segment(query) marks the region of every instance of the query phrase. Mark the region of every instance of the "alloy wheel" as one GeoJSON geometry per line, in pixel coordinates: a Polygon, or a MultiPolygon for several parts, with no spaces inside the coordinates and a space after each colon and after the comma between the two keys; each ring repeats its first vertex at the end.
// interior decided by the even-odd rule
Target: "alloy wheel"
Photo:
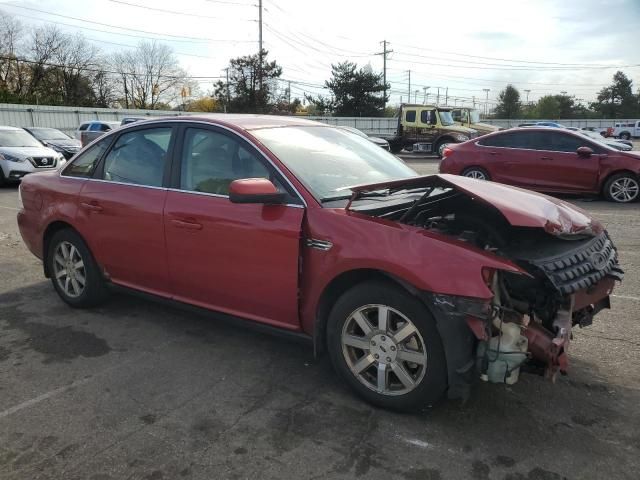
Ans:
{"type": "Polygon", "coordinates": [[[354,376],[369,389],[384,395],[404,395],[418,386],[424,377],[427,365],[427,351],[422,337],[415,325],[402,313],[391,307],[379,304],[363,306],[351,313],[344,324],[341,335],[342,351],[347,364],[354,376]]]}
{"type": "Polygon", "coordinates": [[[464,173],[464,176],[467,177],[476,179],[481,180],[488,180],[484,172],[474,169],[468,171],[464,173]]]}
{"type": "Polygon", "coordinates": [[[636,199],[640,191],[640,186],[637,180],[629,177],[623,177],[614,181],[609,188],[609,192],[612,198],[617,202],[626,203],[630,202],[636,199]]]}
{"type": "Polygon", "coordinates": [[[81,255],[79,251],[74,245],[67,241],[63,241],[58,244],[55,250],[53,263],[55,279],[60,287],[67,296],[74,298],[79,297],[84,291],[86,284],[86,269],[81,255]]]}

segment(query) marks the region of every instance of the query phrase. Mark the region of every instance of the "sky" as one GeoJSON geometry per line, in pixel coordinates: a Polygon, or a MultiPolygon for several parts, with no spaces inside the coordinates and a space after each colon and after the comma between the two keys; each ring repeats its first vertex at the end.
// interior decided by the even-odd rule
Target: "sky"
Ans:
{"type": "MultiPolygon", "coordinates": [[[[411,101],[445,102],[445,94],[449,104],[477,105],[486,98],[492,103],[508,82],[519,88],[523,101],[534,101],[544,95],[565,92],[584,102],[593,101],[598,90],[609,83],[616,70],[622,70],[634,80],[634,89],[640,87],[640,0],[457,0],[453,2],[421,0],[321,0],[263,0],[263,46],[283,68],[283,88],[291,81],[292,96],[329,94],[322,86],[330,76],[332,64],[348,60],[382,73],[382,40],[388,41],[387,80],[391,85],[390,104],[397,104],[411,95],[411,101]]],[[[80,32],[107,52],[133,48],[143,39],[155,39],[171,46],[183,67],[197,80],[203,93],[210,91],[217,78],[222,76],[230,58],[258,52],[258,0],[0,0],[0,10],[14,15],[27,26],[51,23],[70,33],[80,32]]]]}

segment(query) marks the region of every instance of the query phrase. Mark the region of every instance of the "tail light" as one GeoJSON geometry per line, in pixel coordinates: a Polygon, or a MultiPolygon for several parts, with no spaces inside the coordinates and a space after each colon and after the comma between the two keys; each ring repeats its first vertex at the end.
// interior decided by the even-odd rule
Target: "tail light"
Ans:
{"type": "Polygon", "coordinates": [[[454,151],[453,149],[449,147],[445,147],[442,155],[443,159],[451,156],[454,151]]]}

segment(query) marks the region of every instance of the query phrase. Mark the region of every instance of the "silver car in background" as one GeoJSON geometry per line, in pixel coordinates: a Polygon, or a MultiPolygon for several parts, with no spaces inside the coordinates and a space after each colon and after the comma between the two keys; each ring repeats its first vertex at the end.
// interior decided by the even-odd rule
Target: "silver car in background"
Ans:
{"type": "Polygon", "coordinates": [[[6,126],[0,126],[0,185],[10,181],[18,182],[24,175],[40,170],[57,168],[66,163],[64,156],[48,147],[43,146],[38,140],[21,128],[6,126]]]}

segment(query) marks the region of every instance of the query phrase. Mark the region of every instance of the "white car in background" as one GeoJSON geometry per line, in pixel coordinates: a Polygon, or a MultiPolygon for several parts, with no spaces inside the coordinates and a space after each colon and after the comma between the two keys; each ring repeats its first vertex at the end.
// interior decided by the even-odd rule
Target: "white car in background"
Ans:
{"type": "Polygon", "coordinates": [[[619,141],[609,138],[603,137],[600,133],[592,131],[586,130],[575,130],[576,132],[600,142],[605,144],[620,151],[631,151],[632,147],[627,143],[623,141],[619,141]]]}
{"type": "Polygon", "coordinates": [[[21,128],[6,126],[0,126],[0,185],[10,181],[18,182],[24,175],[37,171],[58,168],[66,163],[64,156],[48,147],[43,146],[38,140],[21,128]]]}

